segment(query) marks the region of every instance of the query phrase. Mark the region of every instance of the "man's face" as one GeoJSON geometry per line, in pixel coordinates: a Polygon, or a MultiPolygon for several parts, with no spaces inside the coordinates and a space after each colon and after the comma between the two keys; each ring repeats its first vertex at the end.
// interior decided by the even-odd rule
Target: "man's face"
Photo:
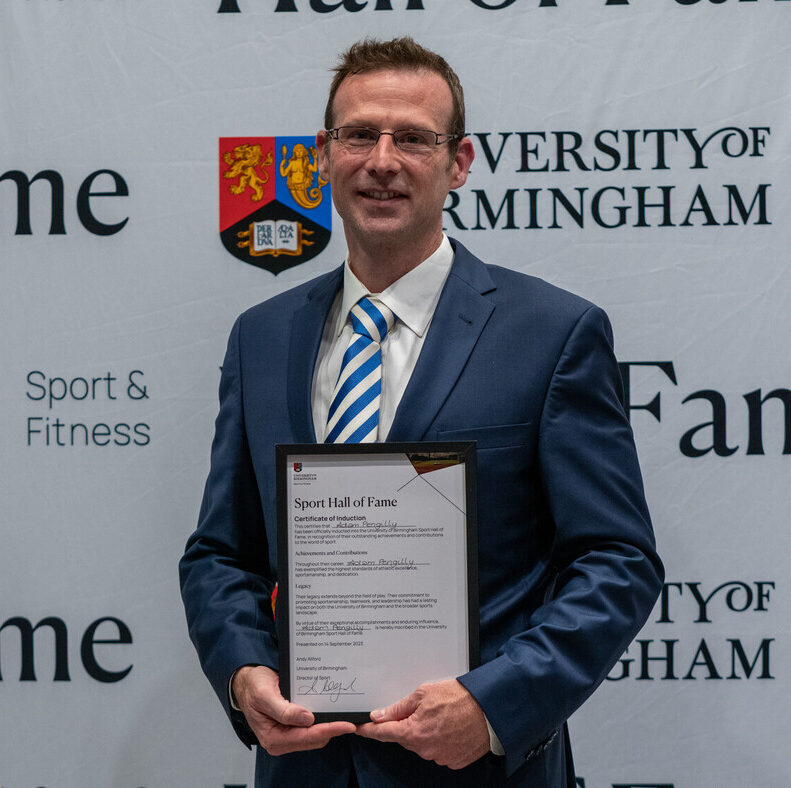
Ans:
{"type": "MultiPolygon", "coordinates": [[[[330,180],[334,204],[343,221],[350,253],[383,245],[408,247],[428,256],[439,243],[442,230],[442,210],[448,191],[464,184],[474,154],[471,141],[464,139],[451,160],[448,144],[438,145],[425,154],[406,154],[397,149],[391,136],[381,136],[373,149],[364,152],[350,151],[321,131],[317,137],[322,178],[330,180]]],[[[441,76],[432,71],[403,69],[366,72],[349,76],[339,86],[333,103],[334,126],[362,126],[389,132],[406,129],[427,129],[441,134],[450,132],[452,101],[450,89],[441,76]]]]}

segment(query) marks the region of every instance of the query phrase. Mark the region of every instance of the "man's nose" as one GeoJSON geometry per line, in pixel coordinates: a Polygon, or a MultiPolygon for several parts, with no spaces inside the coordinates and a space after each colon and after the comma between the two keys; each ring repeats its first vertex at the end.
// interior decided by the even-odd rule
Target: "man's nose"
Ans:
{"type": "Polygon", "coordinates": [[[401,167],[401,153],[396,146],[392,135],[382,133],[379,138],[371,150],[366,161],[366,166],[370,172],[398,172],[401,167]]]}

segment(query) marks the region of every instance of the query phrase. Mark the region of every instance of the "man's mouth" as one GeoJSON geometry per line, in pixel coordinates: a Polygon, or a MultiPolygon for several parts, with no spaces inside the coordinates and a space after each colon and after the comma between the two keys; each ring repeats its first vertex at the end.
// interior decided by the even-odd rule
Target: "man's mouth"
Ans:
{"type": "Polygon", "coordinates": [[[367,198],[379,201],[385,201],[404,197],[404,195],[399,192],[388,190],[365,190],[360,193],[367,198]]]}

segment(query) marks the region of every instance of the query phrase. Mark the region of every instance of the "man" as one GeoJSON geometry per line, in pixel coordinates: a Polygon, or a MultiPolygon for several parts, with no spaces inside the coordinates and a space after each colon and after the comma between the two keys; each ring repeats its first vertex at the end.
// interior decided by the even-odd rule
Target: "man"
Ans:
{"type": "Polygon", "coordinates": [[[182,588],[191,634],[205,671],[244,742],[258,744],[256,786],[574,786],[574,775],[565,721],[602,680],[649,614],[662,581],[630,429],[619,401],[620,382],[607,319],[596,306],[534,278],[483,263],[442,233],[442,209],[448,191],[464,185],[475,152],[465,135],[463,94],[457,77],[442,58],[405,38],[388,42],[362,41],[345,53],[332,85],[323,130],[316,136],[322,178],[329,180],[348,243],[346,266],[250,309],[235,322],[224,361],[212,462],[199,521],[181,564],[182,588]],[[334,392],[354,330],[349,311],[367,296],[395,321],[381,341],[381,393],[340,439],[477,440],[481,666],[456,679],[425,684],[360,727],[344,722],[315,724],[309,710],[283,699],[277,686],[278,650],[269,597],[277,580],[274,444],[336,440],[334,392]]]}

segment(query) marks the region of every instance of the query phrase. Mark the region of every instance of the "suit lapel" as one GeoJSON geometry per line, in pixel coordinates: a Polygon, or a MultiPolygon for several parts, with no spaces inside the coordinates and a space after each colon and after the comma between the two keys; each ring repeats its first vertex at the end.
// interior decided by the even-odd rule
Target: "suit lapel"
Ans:
{"type": "Polygon", "coordinates": [[[494,303],[483,295],[496,288],[484,264],[456,241],[452,241],[455,251],[454,263],[441,295],[419,358],[395,415],[387,441],[404,441],[421,440],[453,388],[494,308],[494,303]]]}
{"type": "Polygon", "coordinates": [[[308,293],[306,303],[294,312],[291,326],[287,384],[289,412],[294,440],[299,443],[316,443],[316,437],[313,422],[311,396],[313,373],[327,315],[342,281],[342,266],[319,281],[308,293]]]}

